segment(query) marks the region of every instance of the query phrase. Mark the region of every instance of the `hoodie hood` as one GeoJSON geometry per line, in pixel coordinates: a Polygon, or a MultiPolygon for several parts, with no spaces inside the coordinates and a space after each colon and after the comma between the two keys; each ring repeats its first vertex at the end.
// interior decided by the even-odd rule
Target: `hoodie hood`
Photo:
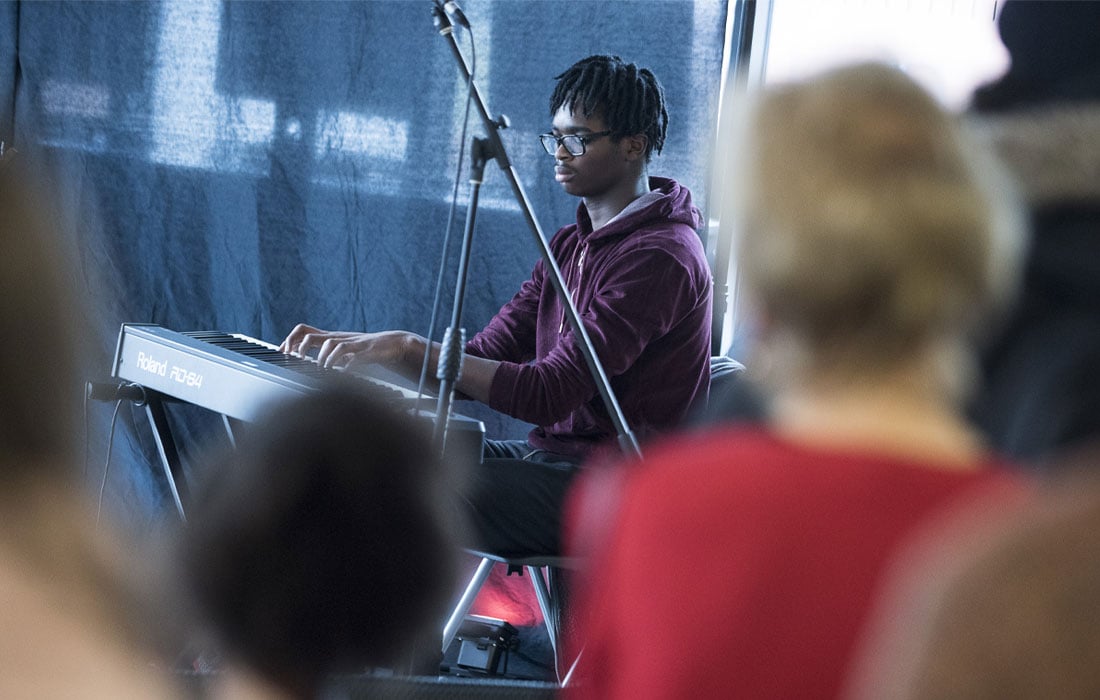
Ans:
{"type": "Polygon", "coordinates": [[[649,185],[652,193],[658,193],[659,197],[637,210],[616,218],[597,231],[591,232],[591,220],[583,201],[578,208],[577,218],[586,239],[592,241],[615,236],[643,228],[652,223],[659,223],[666,228],[669,223],[686,225],[696,231],[700,230],[703,222],[701,214],[693,203],[690,191],[671,178],[649,177],[649,185]]]}

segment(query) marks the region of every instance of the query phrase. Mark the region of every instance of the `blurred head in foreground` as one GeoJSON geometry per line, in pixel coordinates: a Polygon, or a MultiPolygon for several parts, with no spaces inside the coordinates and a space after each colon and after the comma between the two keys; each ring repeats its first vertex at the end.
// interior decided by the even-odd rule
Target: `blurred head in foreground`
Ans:
{"type": "Polygon", "coordinates": [[[451,593],[456,532],[444,497],[443,470],[433,454],[430,437],[406,415],[395,412],[343,382],[316,394],[278,406],[242,436],[236,451],[209,465],[211,477],[181,536],[183,574],[224,647],[226,661],[243,668],[289,696],[311,697],[330,672],[363,670],[401,660],[427,623],[441,618],[446,597],[451,593]]]}
{"type": "MultiPolygon", "coordinates": [[[[47,479],[69,480],[77,474],[76,439],[79,434],[80,358],[85,338],[80,329],[85,308],[73,285],[74,276],[71,262],[48,218],[54,207],[42,188],[31,184],[16,160],[10,164],[0,163],[0,323],[12,338],[0,351],[0,400],[5,408],[0,427],[3,466],[0,476],[5,482],[47,479]]],[[[14,496],[12,488],[0,489],[0,499],[14,496]]]]}
{"type": "Polygon", "coordinates": [[[1015,207],[1000,191],[982,157],[966,143],[956,119],[902,72],[882,65],[866,64],[834,70],[812,81],[772,89],[750,110],[738,185],[739,264],[750,303],[763,327],[760,354],[772,386],[874,383],[902,372],[915,372],[933,388],[957,399],[968,385],[966,350],[973,335],[1012,292],[1021,242],[1015,207]]]}

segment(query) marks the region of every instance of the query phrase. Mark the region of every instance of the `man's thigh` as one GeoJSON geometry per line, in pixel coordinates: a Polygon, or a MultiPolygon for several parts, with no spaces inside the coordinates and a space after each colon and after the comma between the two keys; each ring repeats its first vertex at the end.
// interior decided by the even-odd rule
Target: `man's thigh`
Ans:
{"type": "Polygon", "coordinates": [[[471,547],[499,555],[514,557],[545,555],[552,556],[561,554],[561,512],[569,488],[580,467],[566,463],[543,463],[514,459],[486,459],[483,464],[474,466],[463,503],[472,528],[473,541],[469,543],[471,547]]]}

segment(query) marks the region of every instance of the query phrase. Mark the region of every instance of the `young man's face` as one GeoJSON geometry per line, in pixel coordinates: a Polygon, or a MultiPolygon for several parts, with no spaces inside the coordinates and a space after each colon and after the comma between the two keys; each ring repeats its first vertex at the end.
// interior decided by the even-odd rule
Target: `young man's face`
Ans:
{"type": "MultiPolygon", "coordinates": [[[[578,157],[572,155],[560,144],[555,152],[555,178],[567,193],[580,197],[598,197],[609,192],[623,181],[637,176],[635,159],[627,156],[624,146],[625,140],[616,143],[607,135],[595,137],[586,143],[584,153],[578,157]]],[[[573,134],[581,136],[603,132],[608,130],[599,112],[586,118],[581,112],[573,112],[569,106],[562,106],[555,114],[552,120],[553,134],[560,136],[573,134]]]]}

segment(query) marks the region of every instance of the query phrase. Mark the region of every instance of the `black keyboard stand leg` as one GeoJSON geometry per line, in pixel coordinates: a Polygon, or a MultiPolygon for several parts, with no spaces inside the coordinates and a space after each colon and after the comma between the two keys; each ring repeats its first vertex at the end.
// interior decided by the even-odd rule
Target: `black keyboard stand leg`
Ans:
{"type": "Polygon", "coordinates": [[[241,422],[226,415],[222,414],[223,423],[226,431],[230,447],[235,450],[237,445],[237,427],[241,422]]]}
{"type": "Polygon", "coordinates": [[[162,464],[167,482],[181,520],[186,523],[186,518],[183,502],[189,498],[179,456],[163,404],[160,393],[150,391],[145,404],[146,412],[151,424],[153,435],[162,464]]]}

